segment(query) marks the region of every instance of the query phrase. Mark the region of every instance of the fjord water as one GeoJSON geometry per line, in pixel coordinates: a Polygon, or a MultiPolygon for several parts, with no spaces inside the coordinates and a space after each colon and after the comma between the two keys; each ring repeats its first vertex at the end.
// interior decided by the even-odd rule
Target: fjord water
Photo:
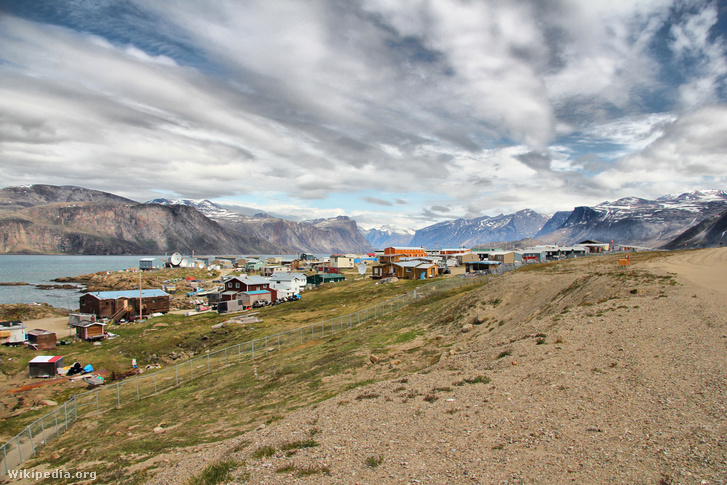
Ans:
{"type": "Polygon", "coordinates": [[[115,271],[123,269],[139,267],[139,260],[145,256],[72,256],[42,255],[0,255],[0,283],[24,282],[30,285],[12,286],[0,285],[0,304],[13,303],[47,303],[55,307],[77,309],[79,305],[80,290],[39,289],[32,285],[41,284],[45,285],[62,284],[51,281],[56,278],[95,273],[101,271],[115,271]]]}

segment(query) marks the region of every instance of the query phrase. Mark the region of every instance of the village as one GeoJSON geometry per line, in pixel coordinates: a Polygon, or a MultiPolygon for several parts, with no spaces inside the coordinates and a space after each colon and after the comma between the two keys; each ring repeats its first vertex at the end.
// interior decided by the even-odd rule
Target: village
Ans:
{"type": "MultiPolygon", "coordinates": [[[[67,324],[69,333],[60,340],[52,330],[40,328],[29,329],[22,321],[0,321],[0,343],[15,346],[25,346],[34,351],[51,351],[74,340],[93,343],[118,336],[111,331],[113,326],[169,313],[175,300],[182,300],[195,309],[182,312],[187,316],[207,312],[222,314],[242,312],[298,300],[305,290],[346,280],[346,272],[351,277],[368,278],[375,282],[387,282],[399,280],[427,280],[449,275],[497,274],[525,265],[605,253],[615,250],[626,251],[637,249],[632,247],[615,247],[610,243],[584,241],[574,246],[538,246],[520,250],[452,248],[429,250],[419,247],[391,247],[365,255],[337,254],[326,257],[302,254],[295,258],[271,257],[264,258],[223,256],[185,257],[176,252],[167,258],[140,258],[139,267],[129,271],[152,272],[166,268],[193,268],[206,269],[219,278],[208,280],[187,277],[182,281],[166,280],[160,288],[86,292],[79,297],[79,311],[70,313],[67,324]],[[191,290],[179,292],[178,285],[191,290]]],[[[39,355],[29,362],[28,377],[54,377],[60,375],[73,375],[75,366],[69,365],[59,356],[39,355]]],[[[88,365],[79,370],[76,366],[75,373],[86,374],[92,372],[94,367],[88,365]]]]}

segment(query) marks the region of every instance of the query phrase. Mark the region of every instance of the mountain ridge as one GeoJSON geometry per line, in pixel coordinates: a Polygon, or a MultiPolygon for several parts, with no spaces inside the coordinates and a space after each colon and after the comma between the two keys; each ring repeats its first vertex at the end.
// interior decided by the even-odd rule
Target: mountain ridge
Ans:
{"type": "Polygon", "coordinates": [[[277,245],[290,247],[299,252],[322,254],[357,252],[370,252],[374,249],[359,231],[355,221],[347,216],[338,216],[334,218],[297,222],[287,220],[260,213],[253,216],[246,215],[226,209],[208,200],[170,199],[154,199],[147,204],[182,205],[194,207],[206,216],[230,230],[269,241],[277,245]]]}

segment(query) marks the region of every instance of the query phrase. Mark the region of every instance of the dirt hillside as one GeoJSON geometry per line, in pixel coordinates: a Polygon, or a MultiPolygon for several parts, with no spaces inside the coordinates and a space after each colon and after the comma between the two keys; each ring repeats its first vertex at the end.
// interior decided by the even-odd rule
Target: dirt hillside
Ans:
{"type": "Polygon", "coordinates": [[[230,471],[230,483],[282,484],[295,483],[356,484],[534,483],[727,484],[727,320],[724,294],[727,287],[727,248],[686,252],[633,255],[631,267],[620,270],[612,257],[593,257],[504,275],[466,296],[445,324],[431,329],[456,344],[445,348],[438,363],[414,375],[357,388],[233,439],[217,444],[155,458],[154,484],[183,483],[211,464],[223,462],[230,471]]]}

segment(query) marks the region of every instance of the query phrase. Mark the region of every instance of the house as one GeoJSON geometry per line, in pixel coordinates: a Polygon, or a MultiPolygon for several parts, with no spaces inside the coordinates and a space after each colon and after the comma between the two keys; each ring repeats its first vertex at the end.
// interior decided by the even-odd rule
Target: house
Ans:
{"type": "Polygon", "coordinates": [[[252,275],[254,276],[234,277],[227,280],[225,282],[224,292],[239,292],[248,291],[267,290],[270,284],[269,280],[263,277],[252,275]]]}
{"type": "Polygon", "coordinates": [[[51,350],[56,348],[57,337],[55,333],[41,329],[35,329],[27,332],[28,343],[34,345],[36,349],[43,350],[51,350]]]}
{"type": "Polygon", "coordinates": [[[256,259],[248,259],[246,263],[245,264],[245,271],[248,272],[254,272],[259,271],[264,267],[266,263],[262,260],[256,259]]]}
{"type": "Polygon", "coordinates": [[[57,376],[59,369],[63,369],[63,356],[37,356],[29,361],[29,377],[41,377],[43,378],[57,376]]]}
{"type": "Polygon", "coordinates": [[[586,240],[577,244],[577,246],[582,246],[588,249],[589,253],[601,253],[610,249],[610,244],[592,240],[586,240]]]}
{"type": "Polygon", "coordinates": [[[153,270],[165,268],[166,262],[158,258],[153,258],[141,258],[139,264],[139,269],[144,270],[153,270]]]}
{"type": "Polygon", "coordinates": [[[15,345],[26,341],[26,337],[25,333],[26,327],[21,321],[15,320],[17,321],[0,321],[0,344],[11,345],[15,345]]]}
{"type": "Polygon", "coordinates": [[[332,255],[330,259],[330,267],[340,269],[349,269],[354,267],[355,258],[351,256],[345,255],[332,255]]]}
{"type": "Polygon", "coordinates": [[[96,292],[86,293],[80,297],[80,312],[94,315],[98,318],[111,318],[115,320],[123,318],[129,314],[135,315],[157,313],[168,313],[170,309],[170,296],[164,291],[157,289],[138,290],[96,292]]]}
{"type": "Polygon", "coordinates": [[[392,263],[395,268],[395,274],[398,278],[407,279],[427,279],[436,277],[439,273],[439,267],[435,262],[420,260],[407,260],[395,263],[392,263]]]}
{"type": "Polygon", "coordinates": [[[499,261],[482,260],[484,261],[477,261],[469,262],[465,263],[466,271],[468,273],[481,273],[490,274],[494,272],[502,263],[499,261]]]}
{"type": "Polygon", "coordinates": [[[307,276],[302,273],[295,272],[293,273],[277,273],[269,278],[270,284],[269,288],[278,290],[279,289],[288,289],[295,294],[302,292],[308,281],[307,276]]]}
{"type": "Polygon", "coordinates": [[[333,283],[343,281],[346,279],[344,275],[323,273],[319,273],[307,277],[308,283],[312,285],[317,286],[326,283],[333,283]]]}
{"type": "Polygon", "coordinates": [[[389,247],[384,249],[384,253],[379,256],[379,261],[382,263],[398,262],[401,258],[410,257],[420,257],[425,258],[427,257],[427,253],[424,248],[418,247],[389,247]]]}
{"type": "Polygon", "coordinates": [[[281,272],[287,272],[287,268],[286,268],[281,265],[276,265],[274,266],[264,266],[260,271],[260,275],[264,277],[268,277],[272,276],[276,273],[281,272]]]}
{"type": "Polygon", "coordinates": [[[523,263],[541,263],[546,261],[546,252],[538,249],[526,249],[521,251],[516,251],[523,263]]]}
{"type": "Polygon", "coordinates": [[[520,255],[513,251],[507,251],[499,249],[491,249],[489,250],[479,250],[475,253],[479,256],[480,261],[487,260],[494,261],[498,261],[504,264],[513,264],[520,259],[520,255]]]}
{"type": "Polygon", "coordinates": [[[78,323],[73,323],[70,325],[76,329],[76,337],[82,340],[88,341],[101,340],[105,338],[105,334],[104,329],[105,323],[97,321],[83,321],[78,323]]]}
{"type": "Polygon", "coordinates": [[[396,276],[396,268],[394,263],[390,263],[386,262],[388,263],[383,263],[372,265],[372,279],[378,279],[392,277],[396,276]]]}
{"type": "Polygon", "coordinates": [[[439,250],[439,255],[446,258],[453,257],[459,257],[463,255],[471,253],[471,249],[463,248],[443,248],[439,250]]]}

